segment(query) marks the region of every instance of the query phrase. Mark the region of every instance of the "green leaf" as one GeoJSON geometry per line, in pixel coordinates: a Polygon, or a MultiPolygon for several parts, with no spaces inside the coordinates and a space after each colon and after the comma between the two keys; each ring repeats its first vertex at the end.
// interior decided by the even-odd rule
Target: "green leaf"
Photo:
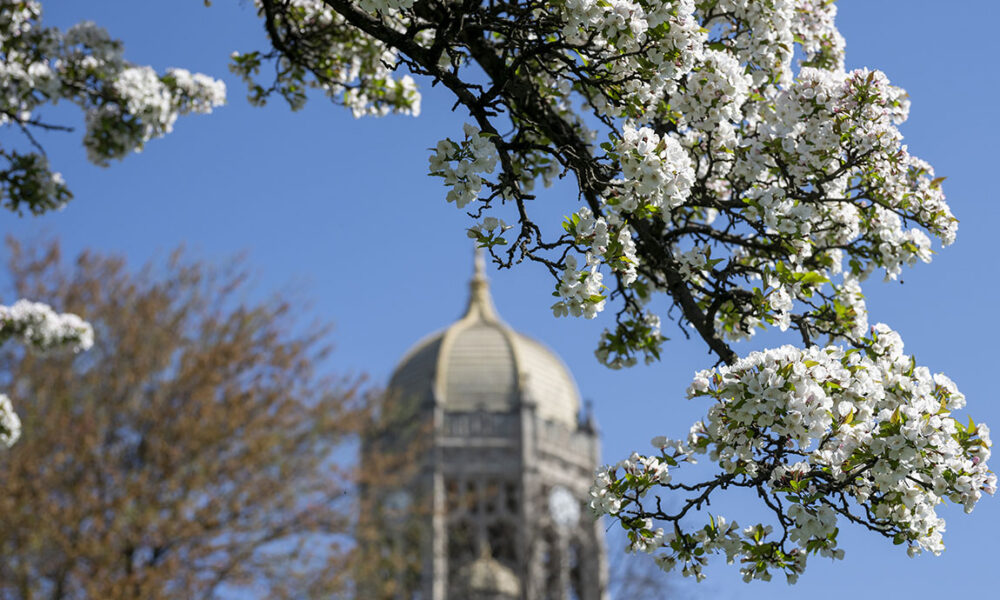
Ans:
{"type": "Polygon", "coordinates": [[[805,273],[799,274],[798,278],[802,283],[809,284],[820,284],[825,283],[829,281],[829,279],[815,272],[809,272],[805,273]]]}

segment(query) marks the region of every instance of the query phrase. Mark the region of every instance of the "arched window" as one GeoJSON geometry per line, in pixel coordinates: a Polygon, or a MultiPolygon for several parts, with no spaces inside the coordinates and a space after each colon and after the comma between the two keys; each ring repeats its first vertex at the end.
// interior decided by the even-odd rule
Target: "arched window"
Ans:
{"type": "Polygon", "coordinates": [[[505,505],[507,514],[516,516],[519,515],[518,494],[518,487],[516,483],[512,482],[507,482],[504,486],[504,491],[505,505]]]}
{"type": "Polygon", "coordinates": [[[516,524],[510,519],[502,518],[495,520],[487,526],[487,534],[490,549],[493,557],[510,568],[517,568],[517,531],[516,524]]]}
{"type": "Polygon", "coordinates": [[[551,531],[546,531],[543,535],[542,542],[543,594],[544,600],[562,600],[563,596],[560,586],[561,579],[561,554],[557,536],[551,531]]]}
{"type": "Polygon", "coordinates": [[[499,482],[495,480],[489,480],[485,483],[484,490],[484,511],[487,516],[493,516],[498,514],[503,508],[503,500],[501,496],[501,487],[499,482]]]}
{"type": "Polygon", "coordinates": [[[474,559],[476,555],[476,545],[475,529],[469,519],[463,518],[451,523],[448,528],[448,550],[449,570],[453,573],[460,567],[474,559]]]}
{"type": "Polygon", "coordinates": [[[583,580],[585,571],[584,558],[584,553],[581,545],[578,540],[573,540],[570,544],[568,550],[569,586],[569,592],[568,596],[569,600],[582,600],[584,592],[584,582],[583,580]]]}

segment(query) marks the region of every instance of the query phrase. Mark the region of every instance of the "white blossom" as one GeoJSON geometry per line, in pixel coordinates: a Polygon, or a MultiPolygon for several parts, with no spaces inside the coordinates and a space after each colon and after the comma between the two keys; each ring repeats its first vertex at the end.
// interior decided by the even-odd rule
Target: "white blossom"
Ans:
{"type": "Polygon", "coordinates": [[[66,348],[74,352],[87,351],[93,344],[93,330],[91,326],[76,315],[71,313],[58,314],[45,304],[21,299],[11,306],[0,305],[0,343],[12,338],[27,345],[37,352],[46,352],[60,348],[66,348]]]}
{"type": "Polygon", "coordinates": [[[492,173],[495,169],[498,158],[496,149],[492,142],[473,125],[467,123],[464,128],[465,137],[460,143],[447,139],[439,142],[429,160],[431,174],[443,178],[446,186],[451,188],[447,195],[447,201],[455,203],[458,208],[463,208],[470,202],[478,197],[483,187],[482,175],[492,173]]]}
{"type": "Polygon", "coordinates": [[[10,448],[19,438],[21,433],[21,423],[19,418],[15,412],[9,399],[5,394],[0,393],[0,444],[10,448]]]}

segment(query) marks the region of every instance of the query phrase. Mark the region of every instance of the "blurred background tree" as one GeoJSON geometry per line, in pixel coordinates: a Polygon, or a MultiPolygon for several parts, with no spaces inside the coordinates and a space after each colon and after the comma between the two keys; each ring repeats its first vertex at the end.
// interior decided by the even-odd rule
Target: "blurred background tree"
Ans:
{"type": "Polygon", "coordinates": [[[67,269],[56,243],[28,245],[8,241],[10,294],[44,298],[91,321],[99,340],[90,354],[39,358],[13,347],[0,350],[0,384],[18,394],[25,429],[22,441],[0,456],[0,598],[145,598],[208,598],[243,590],[253,597],[333,597],[347,589],[353,516],[350,461],[366,404],[355,380],[325,378],[317,369],[329,351],[326,326],[303,325],[299,307],[281,299],[260,302],[248,300],[247,274],[238,261],[220,270],[174,253],[165,265],[131,272],[120,258],[84,253],[67,269]]]}

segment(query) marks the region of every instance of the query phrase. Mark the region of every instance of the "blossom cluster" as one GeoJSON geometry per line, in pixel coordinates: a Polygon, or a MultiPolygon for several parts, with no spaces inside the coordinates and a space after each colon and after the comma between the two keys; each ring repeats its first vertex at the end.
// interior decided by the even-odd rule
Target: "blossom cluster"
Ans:
{"type": "MultiPolygon", "coordinates": [[[[131,152],[141,150],[145,143],[170,132],[178,115],[190,113],[206,113],[225,102],[225,87],[221,81],[180,69],[172,69],[159,76],[151,68],[132,65],[123,58],[121,44],[94,23],[82,22],[64,31],[41,26],[41,5],[36,1],[0,0],[0,40],[5,58],[0,63],[0,126],[27,128],[46,124],[39,120],[38,107],[65,99],[84,109],[86,126],[84,141],[90,161],[102,166],[131,152]]],[[[0,166],[0,182],[6,207],[19,211],[22,205],[37,213],[61,206],[71,197],[60,175],[51,171],[43,153],[0,149],[0,159],[7,161],[6,168],[0,166]]]]}
{"type": "Polygon", "coordinates": [[[801,39],[802,49],[806,57],[804,64],[808,66],[816,66],[836,71],[843,70],[845,40],[834,25],[837,9],[835,3],[824,0],[797,0],[794,21],[794,26],[801,39]]]}
{"type": "MultiPolygon", "coordinates": [[[[629,286],[645,287],[645,282],[639,282],[637,251],[631,227],[613,212],[604,217],[597,217],[585,206],[569,217],[563,224],[565,230],[580,245],[589,249],[585,256],[585,265],[579,271],[577,259],[572,256],[567,257],[562,277],[555,293],[561,298],[551,307],[556,317],[569,315],[593,318],[603,309],[607,299],[601,267],[607,266],[618,280],[629,286]]],[[[637,354],[644,354],[647,364],[658,358],[659,348],[664,338],[660,334],[660,320],[657,315],[644,310],[642,306],[648,298],[648,294],[626,310],[630,318],[622,323],[614,333],[606,329],[595,353],[601,363],[615,370],[638,363],[637,354]],[[621,343],[622,338],[628,338],[630,343],[621,343]]]]}
{"type": "Polygon", "coordinates": [[[604,307],[606,300],[604,293],[603,274],[599,271],[600,262],[592,255],[587,253],[585,266],[580,267],[575,256],[568,256],[565,261],[564,271],[557,287],[557,293],[561,299],[551,307],[556,316],[583,316],[589,319],[594,318],[604,307]]]}
{"type": "Polygon", "coordinates": [[[596,89],[588,104],[603,115],[616,118],[651,111],[669,94],[677,90],[677,82],[695,66],[706,39],[705,34],[695,15],[695,3],[691,0],[678,0],[674,2],[651,3],[620,0],[601,2],[594,0],[570,0],[553,6],[564,22],[562,33],[570,43],[586,44],[593,57],[603,66],[602,78],[625,80],[621,94],[611,95],[596,89]]]}
{"type": "Polygon", "coordinates": [[[442,177],[446,185],[451,188],[447,195],[447,201],[455,203],[458,208],[463,208],[478,197],[483,185],[482,175],[495,171],[498,156],[496,148],[487,135],[480,132],[478,128],[467,123],[464,127],[465,138],[461,141],[456,142],[446,138],[438,143],[434,153],[429,160],[431,175],[442,177]]]}
{"type": "Polygon", "coordinates": [[[14,410],[9,398],[4,394],[0,393],[0,444],[9,448],[19,439],[21,432],[21,422],[14,410]]]}
{"type": "MultiPolygon", "coordinates": [[[[273,32],[284,28],[310,40],[295,56],[282,56],[277,62],[274,81],[261,84],[257,80],[264,62],[275,59],[272,54],[258,51],[232,53],[231,70],[242,78],[250,91],[249,100],[256,104],[264,104],[272,93],[279,93],[294,110],[302,108],[307,100],[306,89],[318,89],[331,100],[348,108],[356,118],[367,116],[384,116],[391,113],[419,116],[421,108],[421,96],[412,77],[408,75],[397,76],[394,71],[398,60],[398,50],[348,25],[342,16],[321,0],[291,0],[285,4],[281,19],[273,25],[273,32]]],[[[363,10],[378,14],[382,20],[399,29],[406,29],[397,12],[413,5],[412,0],[365,0],[358,3],[363,10]]],[[[254,0],[259,14],[266,14],[261,0],[254,0]]]]}
{"type": "Polygon", "coordinates": [[[722,468],[717,482],[758,488],[759,493],[788,502],[776,517],[794,548],[787,549],[760,524],[739,532],[734,522],[722,533],[717,519],[700,531],[665,535],[658,546],[633,543],[634,549],[662,553],[658,562],[667,569],[682,563],[688,574],[699,576],[707,554],[724,553],[730,562],[741,561],[745,578],[768,578],[771,568],[783,569],[792,580],[804,569],[809,553],[839,558],[844,554],[837,546],[838,522],[842,519],[866,525],[908,547],[909,554],[943,551],[944,520],[937,515],[936,506],[945,499],[961,505],[970,513],[983,493],[994,494],[997,479],[987,466],[992,442],[986,424],[962,423],[951,414],[965,406],[965,398],[950,379],[920,366],[904,352],[900,336],[882,323],[873,327],[864,347],[846,350],[837,346],[798,348],[789,346],[752,353],[734,364],[697,373],[688,390],[689,397],[714,399],[706,419],[694,425],[686,441],[652,440],[660,454],[637,455],[598,472],[590,506],[599,514],[614,515],[636,540],[660,538],[641,502],[651,487],[670,483],[669,469],[702,453],[722,468]]]}
{"type": "Polygon", "coordinates": [[[88,323],[75,314],[69,313],[58,314],[45,304],[22,299],[9,306],[0,305],[0,344],[12,338],[27,345],[36,352],[46,352],[65,347],[75,353],[89,349],[93,344],[93,329],[88,323]]]}
{"type": "Polygon", "coordinates": [[[741,121],[743,116],[742,107],[748,98],[752,80],[736,56],[729,52],[714,50],[707,50],[695,68],[688,76],[685,93],[679,94],[672,107],[678,114],[679,124],[683,127],[690,127],[704,131],[714,131],[721,123],[732,123],[741,121]]]}
{"type": "Polygon", "coordinates": [[[478,223],[467,230],[467,236],[477,241],[479,247],[491,247],[495,245],[503,245],[507,243],[502,234],[512,227],[503,220],[492,216],[485,216],[478,223]]]}
{"type": "MultiPolygon", "coordinates": [[[[906,117],[908,102],[903,91],[895,87],[880,72],[861,70],[847,74],[803,67],[794,85],[776,92],[773,102],[761,108],[755,139],[737,148],[729,176],[746,188],[738,218],[727,221],[763,224],[762,234],[782,245],[783,260],[741,248],[732,252],[728,262],[746,271],[748,288],[763,280],[763,296],[776,289],[777,297],[806,302],[821,292],[827,300],[844,299],[844,288],[855,290],[848,297],[861,298],[859,284],[877,267],[883,268],[887,279],[897,278],[902,266],[931,260],[931,233],[945,245],[954,241],[957,222],[949,210],[931,167],[907,152],[897,127],[906,117]],[[904,222],[920,224],[905,230],[904,222]]],[[[783,302],[753,306],[748,302],[730,312],[719,311],[717,325],[720,335],[736,340],[747,337],[763,322],[786,325],[793,306],[783,302]]],[[[866,327],[863,301],[850,303],[855,318],[822,323],[821,328],[836,336],[856,337],[866,327]]],[[[814,319],[824,311],[806,315],[814,319]]]]}
{"type": "Polygon", "coordinates": [[[88,110],[86,116],[87,130],[84,140],[89,159],[96,164],[106,166],[110,159],[120,159],[134,151],[140,151],[147,141],[170,133],[178,116],[188,113],[208,113],[225,102],[225,84],[202,74],[193,74],[183,69],[169,69],[165,75],[159,76],[151,67],[125,67],[113,76],[110,91],[114,100],[88,110]]]}
{"type": "Polygon", "coordinates": [[[631,228],[614,214],[610,214],[606,217],[596,217],[589,208],[583,207],[566,220],[563,228],[573,236],[576,242],[589,248],[592,259],[588,260],[588,264],[599,261],[609,265],[614,272],[621,276],[626,285],[631,285],[638,277],[636,269],[638,258],[631,228]]]}
{"type": "Polygon", "coordinates": [[[619,158],[624,179],[620,181],[623,193],[617,204],[609,209],[610,213],[634,212],[640,209],[653,211],[662,215],[665,220],[669,220],[672,209],[683,204],[688,198],[695,175],[690,156],[676,139],[668,135],[661,137],[648,127],[638,129],[626,124],[621,139],[615,148],[619,158]]]}
{"type": "Polygon", "coordinates": [[[0,168],[0,204],[11,210],[20,211],[22,205],[27,206],[32,213],[38,214],[64,206],[71,196],[64,179],[60,173],[52,171],[47,157],[35,152],[24,153],[14,150],[8,151],[0,148],[0,160],[6,161],[6,165],[0,168]]]}

